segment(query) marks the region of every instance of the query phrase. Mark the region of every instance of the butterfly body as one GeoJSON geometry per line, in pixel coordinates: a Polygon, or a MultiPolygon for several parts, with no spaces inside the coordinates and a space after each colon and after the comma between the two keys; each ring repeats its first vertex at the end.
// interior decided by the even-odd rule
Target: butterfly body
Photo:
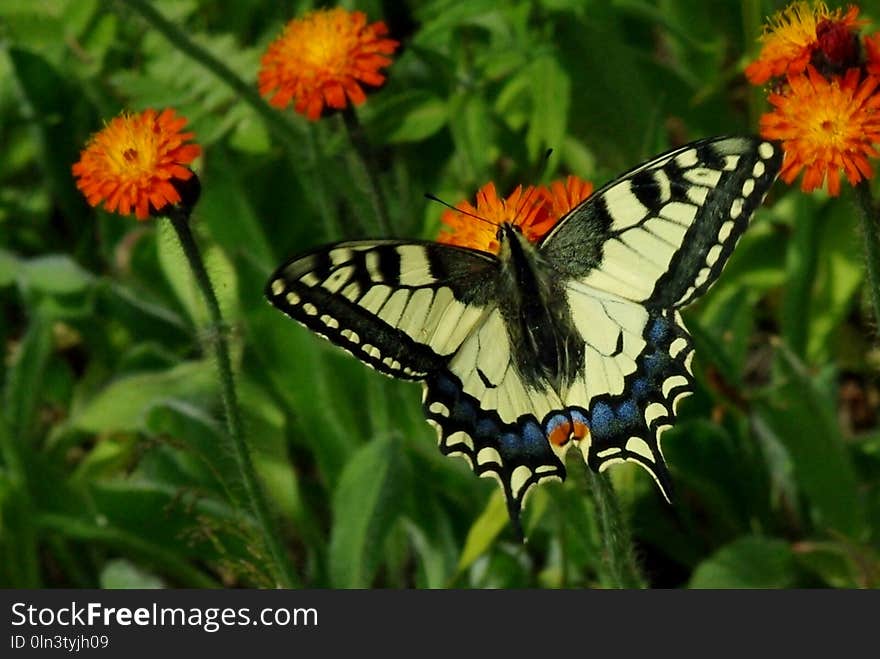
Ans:
{"type": "Polygon", "coordinates": [[[327,246],[286,263],[271,276],[265,293],[274,306],[386,375],[423,382],[425,418],[437,428],[440,451],[465,458],[477,474],[495,476],[503,486],[514,522],[531,486],[547,478],[565,478],[564,454],[574,446],[592,469],[601,470],[618,461],[632,461],[648,470],[668,499],[670,479],[660,448],[660,435],[673,424],[678,402],[692,391],[691,342],[678,311],[704,292],[716,279],[733,248],[779,171],[782,153],[776,145],[750,137],[724,137],[695,142],[660,155],[607,184],[567,214],[535,245],[512,223],[498,227],[499,254],[429,242],[357,241],[327,246]]]}

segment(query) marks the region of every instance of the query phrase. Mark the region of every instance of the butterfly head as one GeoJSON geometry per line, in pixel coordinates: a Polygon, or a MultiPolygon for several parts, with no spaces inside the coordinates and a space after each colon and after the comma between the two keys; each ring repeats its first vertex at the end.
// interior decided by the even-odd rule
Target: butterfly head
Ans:
{"type": "Polygon", "coordinates": [[[500,225],[496,233],[496,239],[499,245],[498,252],[498,257],[503,263],[524,264],[532,259],[528,258],[534,251],[534,247],[524,234],[522,229],[519,225],[509,222],[505,222],[500,225]]]}

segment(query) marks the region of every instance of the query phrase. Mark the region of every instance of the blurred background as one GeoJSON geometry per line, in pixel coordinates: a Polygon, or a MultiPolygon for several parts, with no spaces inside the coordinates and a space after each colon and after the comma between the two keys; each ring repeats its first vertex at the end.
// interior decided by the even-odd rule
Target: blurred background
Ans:
{"type": "MultiPolygon", "coordinates": [[[[148,22],[136,2],[88,0],[4,0],[0,5],[0,325],[3,424],[0,441],[0,587],[255,587],[272,585],[263,548],[246,511],[233,455],[227,452],[214,364],[200,348],[206,333],[214,332],[168,222],[127,219],[90,208],[75,187],[70,169],[89,136],[124,109],[176,108],[204,151],[194,165],[203,185],[193,222],[230,329],[246,433],[300,587],[603,587],[612,585],[583,465],[572,452],[567,482],[537,487],[525,507],[526,546],[515,542],[496,482],[476,478],[462,460],[443,458],[420,409],[420,387],[383,378],[271,309],[261,293],[269,272],[293,254],[338,238],[376,236],[368,185],[337,114],[312,123],[289,110],[277,112],[295,139],[281,140],[272,125],[195,55],[148,22]]],[[[834,199],[777,183],[712,291],[683,314],[696,343],[696,390],[662,443],[676,489],[674,506],[666,505],[647,473],[628,464],[610,470],[647,584],[654,587],[876,587],[880,581],[880,434],[877,424],[879,353],[864,280],[864,255],[851,188],[834,199]]],[[[493,180],[501,192],[575,173],[598,185],[666,148],[706,136],[756,131],[765,100],[742,76],[766,17],[783,4],[765,1],[369,1],[341,3],[384,22],[401,44],[384,84],[358,110],[396,236],[434,238],[443,208],[422,198],[427,190],[454,204],[493,180]]],[[[261,54],[287,21],[313,7],[312,2],[165,0],[147,4],[254,89],[261,54]]],[[[880,2],[862,2],[862,17],[880,20],[880,2]]]]}

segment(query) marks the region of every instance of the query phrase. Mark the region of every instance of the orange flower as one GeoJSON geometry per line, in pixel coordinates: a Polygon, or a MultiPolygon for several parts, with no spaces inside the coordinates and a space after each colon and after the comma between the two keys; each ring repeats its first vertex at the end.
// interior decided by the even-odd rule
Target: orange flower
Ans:
{"type": "Polygon", "coordinates": [[[467,201],[462,201],[456,207],[463,212],[457,212],[450,209],[444,212],[441,221],[445,225],[438,237],[438,242],[483,250],[498,254],[499,244],[496,237],[497,227],[504,223],[512,223],[520,226],[524,235],[534,243],[548,231],[555,221],[549,216],[540,190],[530,186],[524,190],[520,185],[505,199],[499,198],[494,183],[489,182],[478,191],[476,197],[476,208],[467,201]],[[482,221],[472,216],[486,220],[482,221]]]}
{"type": "Polygon", "coordinates": [[[758,59],[746,67],[745,73],[751,84],[760,85],[777,76],[803,73],[817,49],[831,62],[838,66],[853,65],[858,52],[853,32],[864,22],[858,20],[859,8],[851,5],[843,15],[841,8],[832,11],[822,2],[812,2],[799,1],[793,3],[770,18],[761,39],[763,45],[758,59]]]}
{"type": "Polygon", "coordinates": [[[368,25],[365,14],[357,11],[351,12],[341,8],[313,11],[301,18],[292,20],[287,24],[282,35],[273,42],[263,56],[258,77],[259,91],[263,96],[270,96],[269,103],[277,108],[285,108],[293,101],[296,112],[304,114],[311,120],[318,120],[326,104],[332,108],[341,109],[346,107],[348,98],[355,106],[361,104],[367,99],[360,83],[376,86],[383,84],[385,77],[378,70],[391,64],[391,59],[383,56],[394,52],[400,43],[383,37],[389,32],[383,21],[368,25]]]}
{"type": "Polygon", "coordinates": [[[574,176],[570,176],[564,181],[556,181],[546,187],[528,187],[524,191],[520,185],[505,199],[499,199],[493,182],[487,183],[478,191],[476,208],[465,200],[456,206],[462,213],[450,209],[444,212],[441,221],[445,226],[438,237],[438,242],[474,248],[494,253],[498,252],[499,246],[496,236],[498,226],[506,222],[518,225],[529,242],[537,242],[546,235],[559,219],[588,197],[593,192],[593,184],[574,176]]]}
{"type": "Polygon", "coordinates": [[[769,99],[775,110],[761,117],[761,133],[765,138],[782,140],[785,154],[780,177],[790,184],[801,170],[805,170],[801,188],[808,192],[820,187],[827,177],[829,194],[839,195],[841,168],[852,185],[874,175],[867,158],[880,155],[873,145],[880,142],[880,94],[874,93],[880,82],[880,78],[870,75],[862,80],[859,69],[851,69],[844,75],[827,80],[809,65],[806,75],[788,76],[789,89],[782,93],[770,95],[769,99]]]}
{"type": "Polygon", "coordinates": [[[549,212],[554,223],[591,195],[593,191],[593,184],[583,180],[573,175],[569,175],[565,181],[555,181],[543,190],[549,212]]]}
{"type": "Polygon", "coordinates": [[[151,108],[139,114],[124,114],[114,119],[100,131],[91,137],[78,162],[72,166],[77,186],[84,194],[89,204],[96,206],[102,202],[107,211],[128,215],[134,210],[138,220],[146,220],[151,213],[182,200],[174,181],[188,181],[194,174],[187,166],[202,152],[197,144],[183,144],[193,138],[193,133],[179,133],[188,120],[175,116],[174,110],[166,109],[159,114],[151,108]]]}
{"type": "Polygon", "coordinates": [[[869,74],[880,75],[880,33],[865,37],[864,42],[866,54],[866,69],[869,74]]]}

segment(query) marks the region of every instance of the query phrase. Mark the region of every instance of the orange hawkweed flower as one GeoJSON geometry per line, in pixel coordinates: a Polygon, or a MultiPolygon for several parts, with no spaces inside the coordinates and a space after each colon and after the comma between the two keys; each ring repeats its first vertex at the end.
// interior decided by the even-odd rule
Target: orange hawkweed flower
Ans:
{"type": "Polygon", "coordinates": [[[188,181],[194,174],[187,166],[202,152],[198,144],[186,144],[195,134],[179,132],[187,122],[185,118],[175,116],[174,110],[166,109],[159,114],[152,108],[138,114],[124,114],[111,120],[103,129],[91,137],[78,162],[71,167],[77,185],[92,207],[103,203],[107,211],[128,215],[134,210],[138,220],[146,220],[151,213],[181,201],[180,193],[174,182],[188,181]]]}
{"type": "Polygon", "coordinates": [[[465,200],[456,205],[462,212],[457,212],[450,209],[444,212],[440,221],[445,225],[438,237],[438,242],[482,250],[498,254],[499,244],[496,237],[497,225],[512,223],[520,227],[527,239],[535,243],[551,228],[555,220],[549,216],[541,191],[531,186],[525,189],[520,185],[506,198],[499,198],[494,183],[488,182],[476,193],[476,208],[465,200]],[[482,222],[472,216],[474,215],[489,222],[482,222]]]}
{"type": "Polygon", "coordinates": [[[555,181],[542,190],[548,207],[548,211],[554,222],[563,216],[591,195],[593,191],[593,184],[570,174],[565,181],[555,181]]]}
{"type": "Polygon", "coordinates": [[[864,42],[866,54],[866,69],[869,74],[880,75],[880,33],[876,33],[864,38],[864,42]]]}
{"type": "Polygon", "coordinates": [[[788,76],[788,89],[782,93],[770,94],[769,100],[775,109],[761,117],[761,133],[765,138],[781,140],[785,154],[780,177],[790,184],[801,170],[805,170],[801,189],[808,192],[820,187],[826,179],[829,193],[834,196],[839,194],[841,169],[852,185],[872,177],[873,172],[867,158],[880,155],[873,145],[880,142],[880,94],[874,93],[880,83],[880,78],[870,75],[862,79],[859,69],[851,69],[843,76],[838,76],[829,81],[818,73],[812,66],[808,66],[806,74],[788,76]]]}
{"type": "Polygon", "coordinates": [[[476,208],[465,200],[456,206],[462,213],[450,209],[444,212],[441,221],[445,226],[438,237],[438,242],[474,248],[495,253],[500,249],[496,238],[497,226],[506,222],[518,225],[529,242],[537,242],[546,235],[559,219],[592,194],[593,184],[572,175],[564,181],[556,181],[546,187],[542,186],[523,189],[520,185],[505,199],[499,198],[494,184],[490,182],[483,186],[476,195],[477,203],[476,208]],[[483,223],[472,215],[489,221],[483,223]]]}
{"type": "Polygon", "coordinates": [[[389,32],[383,21],[367,25],[366,15],[358,11],[350,12],[341,8],[313,11],[298,19],[291,20],[286,26],[281,36],[271,43],[262,59],[258,79],[259,91],[274,107],[285,108],[293,101],[295,111],[306,116],[311,120],[317,120],[326,106],[337,109],[345,108],[349,99],[354,105],[361,105],[366,99],[361,83],[378,87],[386,80],[379,70],[390,65],[393,60],[384,56],[393,53],[399,45],[397,41],[383,37],[389,32]]]}
{"type": "Polygon", "coordinates": [[[859,8],[850,5],[844,15],[840,8],[832,11],[822,2],[812,2],[799,1],[793,3],[770,18],[761,39],[763,45],[757,60],[746,67],[745,73],[751,84],[760,85],[777,76],[803,73],[818,49],[831,63],[838,65],[854,64],[851,60],[857,56],[858,50],[853,31],[864,22],[858,20],[859,8]]]}

